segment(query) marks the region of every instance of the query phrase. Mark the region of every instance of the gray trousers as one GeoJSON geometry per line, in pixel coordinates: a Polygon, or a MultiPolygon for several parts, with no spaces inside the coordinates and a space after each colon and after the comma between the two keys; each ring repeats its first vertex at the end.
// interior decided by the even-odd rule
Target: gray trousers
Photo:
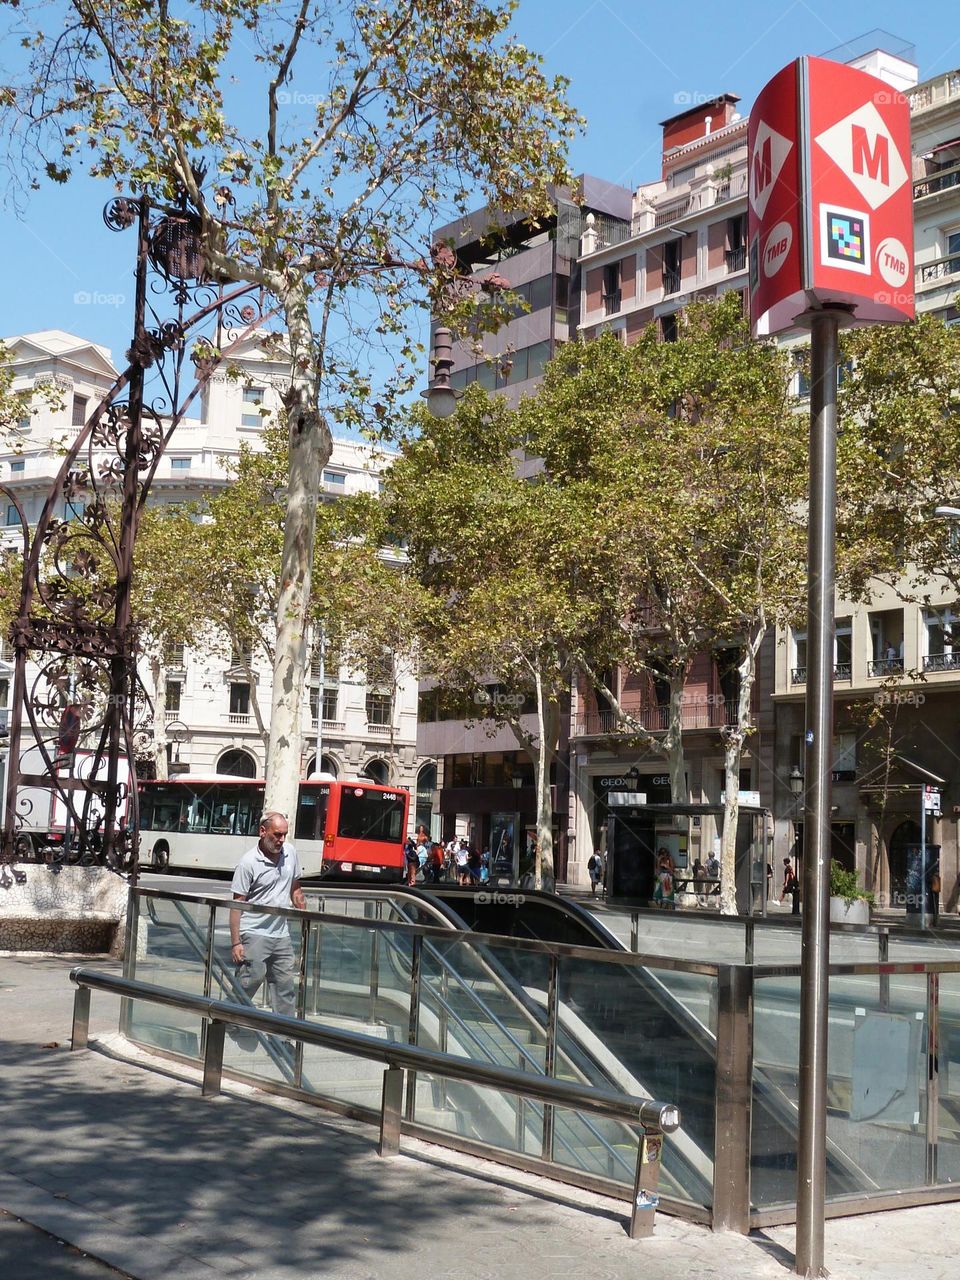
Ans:
{"type": "Polygon", "coordinates": [[[295,1017],[298,971],[289,934],[273,936],[256,933],[240,934],[244,949],[244,961],[238,968],[238,979],[251,1002],[263,983],[267,981],[273,1012],[295,1017]]]}

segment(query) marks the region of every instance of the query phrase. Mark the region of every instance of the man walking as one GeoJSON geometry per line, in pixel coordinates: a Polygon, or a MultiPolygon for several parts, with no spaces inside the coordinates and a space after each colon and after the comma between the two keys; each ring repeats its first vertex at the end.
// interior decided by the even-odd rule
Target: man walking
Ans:
{"type": "MultiPolygon", "coordinates": [[[[239,981],[251,1001],[265,979],[271,989],[274,1012],[295,1017],[298,967],[295,961],[287,921],[284,917],[266,913],[232,911],[230,917],[232,960],[237,965],[239,981]]],[[[232,885],[234,899],[268,906],[307,908],[300,882],[300,865],[294,848],[286,842],[288,823],[282,814],[268,811],[261,816],[258,844],[243,855],[235,869],[232,885]]]]}

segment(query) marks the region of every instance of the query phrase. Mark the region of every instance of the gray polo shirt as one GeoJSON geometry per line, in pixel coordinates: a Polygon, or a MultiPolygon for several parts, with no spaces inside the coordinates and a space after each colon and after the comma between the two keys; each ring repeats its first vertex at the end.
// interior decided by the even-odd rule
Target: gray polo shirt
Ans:
{"type": "MultiPolygon", "coordinates": [[[[293,846],[285,842],[276,864],[261,851],[258,844],[245,853],[236,866],[232,881],[232,892],[251,902],[269,906],[292,907],[291,892],[294,882],[301,878],[301,870],[297,854],[293,846]]],[[[245,911],[240,917],[240,935],[256,934],[285,937],[288,933],[287,920],[281,916],[245,911]]]]}

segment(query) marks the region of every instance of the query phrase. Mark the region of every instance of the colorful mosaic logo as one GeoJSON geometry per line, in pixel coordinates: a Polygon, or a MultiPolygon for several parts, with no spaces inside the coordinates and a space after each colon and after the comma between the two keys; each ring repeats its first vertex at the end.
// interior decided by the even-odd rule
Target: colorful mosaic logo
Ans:
{"type": "Polygon", "coordinates": [[[839,267],[865,273],[870,273],[869,232],[869,219],[865,213],[828,206],[821,206],[821,260],[824,265],[839,267]]]}

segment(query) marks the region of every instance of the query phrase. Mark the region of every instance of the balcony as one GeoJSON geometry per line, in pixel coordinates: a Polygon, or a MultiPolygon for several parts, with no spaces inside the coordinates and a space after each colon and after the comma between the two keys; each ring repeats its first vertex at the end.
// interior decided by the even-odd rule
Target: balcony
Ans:
{"type": "MultiPolygon", "coordinates": [[[[852,663],[836,663],[833,668],[833,679],[839,681],[850,681],[852,677],[852,663]]],[[[794,685],[803,684],[807,681],[807,666],[791,668],[790,683],[794,685]]]]}
{"type": "MultiPolygon", "coordinates": [[[[738,704],[736,700],[726,700],[718,696],[708,696],[700,701],[685,701],[681,708],[681,727],[685,730],[720,728],[736,722],[738,704]]],[[[620,721],[613,711],[582,712],[576,720],[576,736],[614,736],[631,737],[631,728],[620,721]]],[[[632,710],[627,713],[635,723],[648,732],[665,732],[669,726],[670,709],[666,704],[632,710]]]]}
{"type": "Polygon", "coordinates": [[[938,106],[960,95],[960,76],[955,72],[951,72],[939,80],[930,82],[907,93],[907,97],[911,112],[916,112],[938,106]]]}
{"type": "Polygon", "coordinates": [[[663,273],[664,291],[664,295],[669,295],[679,293],[681,289],[681,274],[679,269],[673,269],[665,268],[663,273]]]}
{"type": "Polygon", "coordinates": [[[960,185],[960,163],[931,173],[913,183],[913,199],[917,200],[940,193],[960,185]]]}
{"type": "Polygon", "coordinates": [[[232,725],[243,726],[249,725],[251,721],[250,713],[228,712],[228,723],[232,725]]]}
{"type": "Polygon", "coordinates": [[[744,270],[746,266],[746,246],[744,245],[734,249],[728,249],[725,253],[725,259],[726,269],[728,273],[734,273],[744,270]]]}
{"type": "Polygon", "coordinates": [[[608,316],[613,315],[621,310],[622,302],[622,294],[620,289],[617,289],[603,294],[602,299],[603,313],[608,316]]]}
{"type": "Polygon", "coordinates": [[[868,662],[868,669],[867,673],[869,677],[887,677],[893,675],[903,674],[904,668],[904,662],[901,657],[885,658],[868,662]]]}
{"type": "MultiPolygon", "coordinates": [[[[340,734],[344,733],[346,729],[346,725],[344,721],[336,720],[329,720],[325,718],[322,723],[322,731],[323,735],[332,734],[340,734]]],[[[318,720],[314,715],[311,719],[311,728],[315,733],[318,727],[318,720]]]]}
{"type": "Polygon", "coordinates": [[[389,737],[394,731],[392,724],[385,724],[373,723],[368,721],[367,728],[369,736],[378,736],[389,737]]]}
{"type": "Polygon", "coordinates": [[[960,652],[932,654],[923,657],[923,670],[930,672],[945,672],[960,671],[960,652]]]}
{"type": "Polygon", "coordinates": [[[918,287],[922,287],[926,285],[935,285],[940,281],[960,274],[960,256],[952,255],[918,265],[915,275],[915,281],[918,287]]]}

